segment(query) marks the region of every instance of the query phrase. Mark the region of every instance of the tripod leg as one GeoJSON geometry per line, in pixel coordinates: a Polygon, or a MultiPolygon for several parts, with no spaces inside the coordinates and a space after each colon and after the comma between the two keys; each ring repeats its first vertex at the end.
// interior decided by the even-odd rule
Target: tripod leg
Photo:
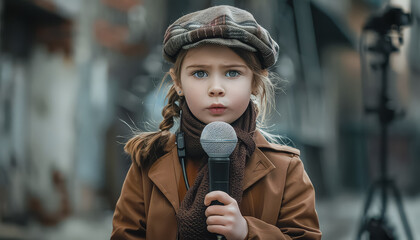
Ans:
{"type": "Polygon", "coordinates": [[[406,233],[407,237],[408,240],[413,240],[413,236],[411,230],[409,226],[408,220],[405,213],[404,209],[401,195],[399,191],[395,185],[393,181],[390,185],[394,195],[397,205],[402,222],[404,229],[406,233]]]}
{"type": "Polygon", "coordinates": [[[383,180],[380,181],[381,197],[381,205],[382,203],[380,214],[380,219],[383,220],[386,218],[386,211],[388,203],[388,180],[383,179],[383,180]]]}
{"type": "Polygon", "coordinates": [[[364,205],[363,211],[359,228],[357,236],[357,239],[360,240],[363,232],[365,230],[365,226],[367,222],[367,213],[371,204],[374,193],[378,183],[376,182],[375,182],[369,187],[368,192],[364,205]]]}

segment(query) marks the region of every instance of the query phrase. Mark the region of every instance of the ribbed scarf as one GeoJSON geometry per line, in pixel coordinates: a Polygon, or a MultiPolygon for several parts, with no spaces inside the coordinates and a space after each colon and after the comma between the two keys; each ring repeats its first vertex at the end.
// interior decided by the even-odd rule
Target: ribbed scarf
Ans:
{"type": "MultiPolygon", "coordinates": [[[[207,161],[208,157],[202,148],[200,142],[200,136],[205,124],[198,120],[190,111],[186,103],[182,104],[181,131],[184,131],[185,138],[187,159],[191,160],[204,161],[205,163],[200,169],[193,185],[187,192],[180,206],[177,217],[179,236],[181,240],[212,239],[216,239],[215,235],[207,231],[205,211],[207,207],[204,204],[204,198],[209,189],[209,181],[207,161]]],[[[253,153],[256,147],[253,137],[256,127],[256,118],[257,114],[255,105],[250,101],[249,105],[241,117],[231,124],[237,135],[238,139],[238,143],[230,157],[231,161],[230,170],[230,195],[240,204],[243,192],[243,181],[246,162],[253,153]]]]}

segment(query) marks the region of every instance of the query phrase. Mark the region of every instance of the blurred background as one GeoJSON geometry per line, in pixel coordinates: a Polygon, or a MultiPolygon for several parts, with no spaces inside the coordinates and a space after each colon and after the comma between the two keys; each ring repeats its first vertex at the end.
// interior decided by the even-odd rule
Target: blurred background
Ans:
{"type": "MultiPolygon", "coordinates": [[[[411,14],[411,24],[402,26],[401,35],[394,31],[391,42],[398,51],[392,51],[386,71],[390,111],[395,111],[395,120],[389,123],[386,153],[387,174],[402,194],[402,204],[414,238],[420,237],[420,130],[420,0],[343,0],[339,1],[325,0],[233,0],[229,1],[201,0],[0,0],[0,239],[108,239],[112,229],[112,213],[131,160],[123,151],[124,142],[132,135],[132,128],[154,130],[161,119],[160,110],[163,105],[164,91],[159,91],[161,79],[170,66],[163,61],[161,44],[166,27],[181,15],[214,5],[226,4],[236,6],[252,12],[259,23],[269,31],[282,50],[277,65],[271,70],[281,77],[281,87],[276,96],[276,108],[269,121],[269,130],[291,140],[286,143],[299,148],[307,171],[315,187],[317,196],[317,208],[324,239],[356,239],[370,185],[381,176],[381,127],[379,114],[367,114],[363,109],[378,105],[378,92],[382,85],[379,63],[386,57],[369,50],[379,39],[375,25],[368,31],[361,31],[371,17],[380,15],[389,4],[411,14]]],[[[393,233],[400,239],[408,239],[393,192],[388,191],[386,216],[393,233]]],[[[367,211],[370,216],[380,215],[382,198],[375,193],[367,211]]]]}

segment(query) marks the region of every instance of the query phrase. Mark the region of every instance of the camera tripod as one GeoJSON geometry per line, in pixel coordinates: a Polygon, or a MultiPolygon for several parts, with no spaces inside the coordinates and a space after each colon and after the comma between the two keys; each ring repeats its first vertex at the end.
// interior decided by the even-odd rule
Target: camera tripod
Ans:
{"type": "Polygon", "coordinates": [[[389,106],[387,70],[388,70],[390,56],[393,52],[397,52],[399,48],[393,45],[391,37],[386,34],[380,34],[379,38],[375,45],[368,48],[368,51],[380,54],[383,57],[381,62],[373,65],[373,69],[380,70],[381,78],[381,86],[378,98],[378,106],[374,108],[365,108],[366,112],[377,114],[380,122],[380,150],[379,154],[380,162],[380,176],[378,180],[374,181],[370,187],[364,204],[363,213],[357,235],[357,239],[360,240],[365,232],[369,232],[369,240],[381,240],[396,239],[393,232],[386,219],[386,214],[389,197],[389,192],[394,197],[404,230],[408,240],[413,240],[413,236],[404,209],[401,195],[393,179],[388,177],[387,156],[388,128],[390,124],[394,121],[399,114],[389,106]],[[380,199],[381,205],[379,217],[370,217],[367,215],[372,203],[373,197],[376,191],[380,191],[380,199]]]}

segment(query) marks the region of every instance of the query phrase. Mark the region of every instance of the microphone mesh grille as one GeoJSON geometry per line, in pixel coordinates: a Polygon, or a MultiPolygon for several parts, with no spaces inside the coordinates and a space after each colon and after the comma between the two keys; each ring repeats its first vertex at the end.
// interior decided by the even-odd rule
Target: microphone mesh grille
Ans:
{"type": "Polygon", "coordinates": [[[220,121],[215,121],[205,126],[203,130],[200,138],[200,142],[204,150],[208,155],[210,157],[229,157],[235,148],[237,143],[237,139],[236,132],[230,124],[220,121]]]}

